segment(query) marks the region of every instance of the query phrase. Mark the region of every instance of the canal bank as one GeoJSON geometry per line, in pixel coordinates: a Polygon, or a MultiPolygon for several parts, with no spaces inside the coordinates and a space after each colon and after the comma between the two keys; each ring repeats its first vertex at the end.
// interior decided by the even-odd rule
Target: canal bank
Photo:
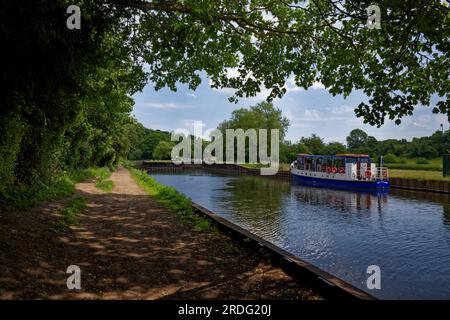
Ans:
{"type": "Polygon", "coordinates": [[[243,246],[225,234],[199,232],[152,198],[134,182],[127,170],[120,168],[109,177],[115,183],[112,192],[105,192],[97,188],[94,181],[86,181],[76,185],[76,195],[86,197],[86,208],[78,215],[78,223],[57,232],[48,229],[59,218],[58,212],[69,199],[45,203],[24,212],[5,212],[0,215],[0,299],[188,299],[252,299],[261,300],[284,299],[292,300],[303,299],[321,299],[316,293],[274,265],[266,258],[243,246]],[[81,270],[81,290],[68,290],[66,282],[69,275],[66,271],[69,265],[78,265],[81,270]]]}
{"type": "MultiPolygon", "coordinates": [[[[375,300],[375,297],[328,273],[303,260],[275,245],[227,220],[212,212],[198,204],[190,200],[180,193],[158,182],[146,174],[146,172],[130,168],[131,174],[134,180],[157,201],[162,203],[169,208],[172,212],[177,214],[186,222],[192,225],[206,224],[200,222],[198,216],[212,222],[214,226],[240,243],[240,247],[247,247],[257,254],[267,258],[277,266],[281,267],[283,271],[311,288],[321,296],[328,299],[349,300],[375,300]]],[[[203,230],[207,233],[216,229],[208,227],[203,230]]]]}
{"type": "Polygon", "coordinates": [[[159,183],[174,187],[198,204],[226,220],[319,268],[381,299],[449,299],[450,293],[450,207],[449,195],[439,193],[394,189],[388,194],[375,194],[299,186],[277,179],[269,179],[248,175],[239,176],[200,170],[182,170],[175,172],[155,172],[151,174],[159,183]],[[382,275],[382,290],[367,290],[368,266],[379,265],[382,275]]]}
{"type": "MultiPolygon", "coordinates": [[[[258,169],[245,168],[245,167],[233,164],[213,164],[209,165],[205,164],[183,164],[177,165],[170,162],[145,162],[145,161],[139,164],[141,168],[150,172],[179,172],[185,170],[200,170],[231,175],[241,175],[260,176],[260,170],[258,169]]],[[[446,194],[450,194],[450,181],[426,180],[392,177],[390,179],[390,184],[391,188],[397,189],[414,190],[428,192],[433,192],[446,194]]],[[[291,175],[289,171],[280,171],[275,175],[261,176],[268,178],[289,181],[291,180],[291,175]]]]}

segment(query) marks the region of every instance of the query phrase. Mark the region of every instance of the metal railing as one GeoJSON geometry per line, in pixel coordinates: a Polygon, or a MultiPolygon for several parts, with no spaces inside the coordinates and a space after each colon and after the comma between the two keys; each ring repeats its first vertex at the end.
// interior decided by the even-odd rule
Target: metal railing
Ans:
{"type": "Polygon", "coordinates": [[[376,176],[375,176],[377,180],[389,180],[388,168],[386,167],[377,167],[376,170],[376,176]]]}

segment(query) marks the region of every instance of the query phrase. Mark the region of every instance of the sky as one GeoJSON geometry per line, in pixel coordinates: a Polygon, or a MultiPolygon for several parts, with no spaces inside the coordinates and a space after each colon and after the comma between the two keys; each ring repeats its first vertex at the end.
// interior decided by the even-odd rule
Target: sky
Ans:
{"type": "MultiPolygon", "coordinates": [[[[272,102],[290,121],[290,126],[287,133],[286,139],[296,143],[302,136],[309,136],[314,133],[324,138],[325,142],[337,141],[345,144],[345,139],[351,130],[358,128],[362,129],[379,140],[394,138],[410,140],[414,137],[427,136],[440,129],[440,123],[444,124],[444,130],[450,129],[446,115],[436,115],[431,112],[431,107],[420,106],[416,108],[413,116],[403,117],[401,125],[396,125],[391,121],[387,120],[381,128],[363,124],[362,119],[356,117],[353,110],[362,101],[366,101],[367,97],[361,92],[355,92],[345,99],[341,96],[333,96],[326,91],[320,83],[315,83],[308,91],[295,86],[292,80],[287,80],[287,93],[280,99],[276,99],[272,102]]],[[[244,107],[249,107],[259,102],[264,101],[268,94],[266,89],[253,98],[241,98],[237,104],[228,102],[228,98],[233,95],[233,89],[228,88],[220,89],[211,89],[208,78],[202,74],[202,82],[196,91],[190,91],[186,85],[181,84],[177,85],[177,93],[165,88],[155,92],[152,83],[147,84],[143,91],[134,95],[135,103],[133,114],[146,128],[170,131],[181,129],[186,129],[193,133],[193,121],[201,122],[205,130],[216,128],[219,123],[230,118],[233,110],[244,107]]]]}

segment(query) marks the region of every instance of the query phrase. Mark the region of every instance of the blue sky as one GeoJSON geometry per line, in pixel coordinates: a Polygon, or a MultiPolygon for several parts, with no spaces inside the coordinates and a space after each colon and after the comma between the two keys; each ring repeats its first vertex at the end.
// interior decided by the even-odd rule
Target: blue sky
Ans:
{"type": "MultiPolygon", "coordinates": [[[[380,128],[373,127],[363,124],[362,120],[356,117],[353,110],[360,102],[367,99],[363,93],[359,92],[354,93],[346,99],[341,96],[332,96],[318,83],[306,91],[295,86],[292,81],[288,81],[287,86],[288,93],[281,99],[277,99],[273,102],[291,122],[286,138],[294,142],[304,136],[309,136],[313,133],[317,134],[327,142],[334,141],[345,142],[345,138],[352,129],[360,128],[380,140],[391,138],[405,138],[409,140],[413,137],[417,137],[429,135],[438,130],[442,122],[446,130],[450,127],[446,115],[432,115],[431,108],[417,107],[413,116],[403,118],[402,124],[398,126],[390,121],[380,128]]],[[[205,129],[214,128],[225,119],[229,119],[233,110],[243,107],[248,107],[264,100],[267,95],[267,91],[262,92],[253,98],[240,99],[238,103],[230,103],[228,99],[233,93],[232,89],[212,89],[209,85],[209,80],[206,76],[202,76],[202,83],[195,92],[189,90],[186,85],[179,84],[177,92],[173,92],[166,88],[159,91],[154,91],[152,82],[148,84],[142,92],[135,95],[135,105],[133,114],[142,124],[148,128],[170,131],[177,129],[186,129],[192,131],[194,121],[201,121],[205,129]]]]}

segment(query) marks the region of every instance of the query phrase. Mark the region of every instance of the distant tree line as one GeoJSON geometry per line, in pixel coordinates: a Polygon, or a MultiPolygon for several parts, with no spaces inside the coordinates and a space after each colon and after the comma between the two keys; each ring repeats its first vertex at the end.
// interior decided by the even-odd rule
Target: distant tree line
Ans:
{"type": "Polygon", "coordinates": [[[435,158],[450,151],[450,131],[437,131],[430,136],[426,137],[414,138],[410,141],[403,139],[395,139],[379,140],[360,129],[353,129],[346,138],[346,144],[335,142],[325,143],[323,139],[313,133],[310,137],[303,137],[297,142],[284,141],[280,150],[280,161],[284,162],[288,162],[295,158],[296,153],[304,153],[330,155],[342,153],[349,153],[368,154],[375,159],[381,156],[388,156],[385,160],[389,162],[397,162],[396,157],[417,158],[421,158],[430,159],[435,158]]]}
{"type": "MultiPolygon", "coordinates": [[[[318,134],[312,134],[308,137],[301,137],[296,143],[284,139],[289,126],[289,120],[283,116],[281,110],[266,102],[262,102],[248,108],[241,108],[233,111],[231,118],[219,124],[218,128],[224,135],[226,129],[280,129],[280,162],[289,163],[295,159],[298,153],[333,155],[343,153],[349,153],[368,154],[376,160],[379,156],[387,156],[386,161],[397,162],[396,157],[403,157],[432,159],[450,151],[450,131],[437,131],[429,137],[413,138],[411,142],[404,139],[395,139],[379,140],[360,129],[353,129],[346,138],[346,144],[334,141],[327,143],[318,134]]],[[[169,132],[148,129],[136,122],[137,141],[133,146],[129,155],[129,159],[151,159],[166,160],[170,159],[171,150],[175,143],[171,141],[169,132]]]]}
{"type": "Polygon", "coordinates": [[[158,130],[154,130],[146,128],[140,123],[136,122],[135,125],[133,142],[130,151],[128,155],[128,159],[133,160],[140,160],[144,159],[151,160],[151,159],[166,160],[170,159],[171,150],[175,143],[171,141],[171,133],[169,132],[158,130]]]}

